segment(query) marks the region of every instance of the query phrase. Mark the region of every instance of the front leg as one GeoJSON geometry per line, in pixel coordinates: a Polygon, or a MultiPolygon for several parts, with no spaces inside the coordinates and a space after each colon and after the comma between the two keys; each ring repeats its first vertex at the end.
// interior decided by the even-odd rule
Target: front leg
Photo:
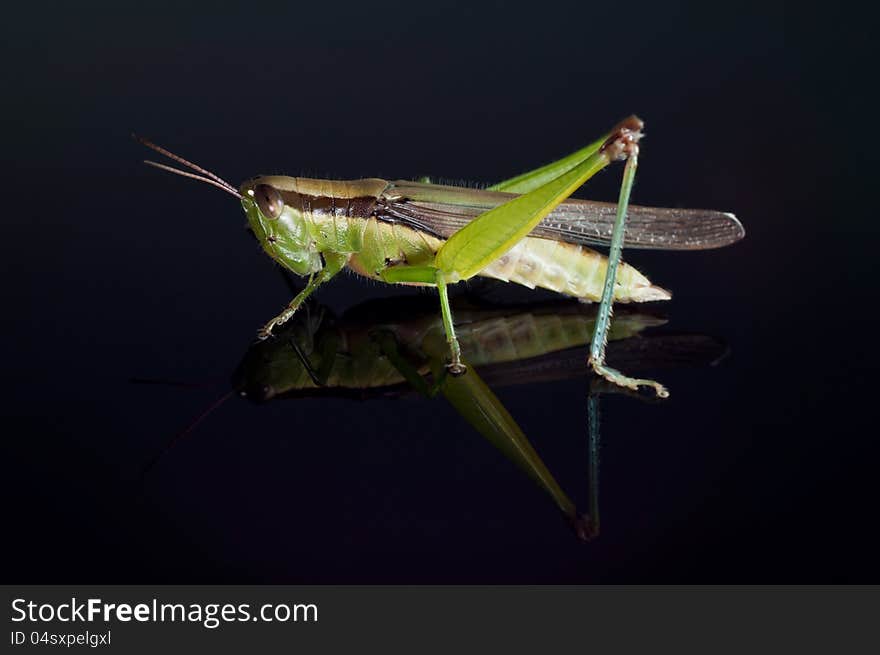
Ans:
{"type": "Polygon", "coordinates": [[[271,320],[258,331],[258,339],[264,340],[270,337],[273,329],[289,320],[315,289],[328,280],[341,270],[347,261],[347,257],[339,254],[324,254],[325,265],[321,270],[311,276],[305,288],[298,294],[294,298],[282,312],[271,320]]]}

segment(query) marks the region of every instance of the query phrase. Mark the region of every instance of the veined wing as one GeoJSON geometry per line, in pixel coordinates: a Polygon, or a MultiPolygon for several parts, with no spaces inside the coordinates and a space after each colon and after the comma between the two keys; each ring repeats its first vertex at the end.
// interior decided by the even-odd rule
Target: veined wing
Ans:
{"type": "MultiPolygon", "coordinates": [[[[447,238],[483,212],[516,196],[508,193],[404,181],[397,181],[388,186],[380,203],[380,218],[405,224],[447,238]]],[[[626,248],[674,250],[702,250],[726,246],[742,239],[746,232],[734,214],[712,210],[659,208],[629,205],[624,244],[626,248]]],[[[561,204],[532,231],[529,235],[583,245],[607,245],[611,239],[617,204],[571,199],[561,204]]]]}

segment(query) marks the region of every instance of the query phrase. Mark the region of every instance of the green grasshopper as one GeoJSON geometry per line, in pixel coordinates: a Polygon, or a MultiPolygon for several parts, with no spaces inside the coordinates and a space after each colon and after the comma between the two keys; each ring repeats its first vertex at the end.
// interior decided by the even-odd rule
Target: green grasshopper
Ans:
{"type": "Polygon", "coordinates": [[[613,302],[644,302],[670,299],[669,292],[654,285],[636,269],[620,261],[624,238],[631,247],[662,249],[705,249],[726,246],[743,238],[745,230],[733,214],[715,211],[628,207],[636,172],[643,121],[632,115],[593,143],[561,159],[483,190],[374,178],[350,181],[336,181],[280,176],[260,176],[247,181],[237,190],[218,176],[146,140],[141,143],[187,167],[195,173],[148,161],[150,165],[216,186],[240,199],[252,230],[267,254],[287,269],[309,280],[283,311],[259,330],[259,338],[269,338],[274,328],[288,321],[315,289],[345,268],[381,282],[437,287],[449,354],[448,371],[453,376],[465,374],[448,296],[448,286],[478,275],[548,289],[587,301],[600,301],[588,361],[596,374],[617,385],[637,391],[640,386],[652,387],[660,398],[668,396],[667,388],[651,379],[631,378],[605,364],[605,352],[613,302]],[[567,199],[602,168],[617,160],[626,161],[617,205],[567,199]],[[585,246],[611,244],[608,258],[585,246]]]}

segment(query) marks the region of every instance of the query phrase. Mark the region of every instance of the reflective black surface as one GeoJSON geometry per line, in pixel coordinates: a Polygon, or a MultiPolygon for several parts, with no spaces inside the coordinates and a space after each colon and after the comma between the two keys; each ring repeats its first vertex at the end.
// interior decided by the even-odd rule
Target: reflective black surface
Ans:
{"type": "MultiPolygon", "coordinates": [[[[268,39],[264,11],[204,9],[57,8],[46,17],[18,6],[4,23],[4,350],[4,580],[35,582],[877,582],[875,388],[874,312],[877,230],[869,184],[876,159],[861,95],[872,57],[864,21],[804,10],[645,7],[577,4],[567,15],[533,7],[384,7],[372,4],[278,9],[268,39]],[[648,125],[633,202],[734,210],[747,228],[745,242],[706,253],[631,253],[627,259],[674,293],[664,330],[712,335],[731,350],[717,366],[651,370],[673,393],[659,405],[619,396],[602,398],[601,535],[586,545],[577,540],[545,493],[466,424],[445,401],[408,396],[358,400],[334,397],[253,404],[233,396],[140,478],[141,468],[201,410],[230,389],[230,377],[259,327],[286,303],[290,292],[245,231],[243,213],[229,195],[142,167],[143,150],[127,137],[133,128],[235,182],[260,173],[442,178],[494,182],[578,148],[633,111],[648,125]],[[131,384],[133,376],[188,381],[195,387],[131,384]]],[[[582,507],[587,495],[587,378],[493,387],[565,491],[582,507]]],[[[343,275],[317,297],[339,314],[369,298],[410,294],[343,275]]],[[[600,200],[615,199],[619,165],[592,181],[580,194],[600,200]]],[[[504,290],[506,300],[528,301],[532,294],[504,290]]]]}

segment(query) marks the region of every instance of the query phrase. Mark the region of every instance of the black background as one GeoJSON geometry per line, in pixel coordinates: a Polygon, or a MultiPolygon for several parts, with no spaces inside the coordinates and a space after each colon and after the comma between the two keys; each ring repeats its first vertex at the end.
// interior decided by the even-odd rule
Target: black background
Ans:
{"type": "MultiPolygon", "coordinates": [[[[14,582],[880,582],[876,536],[875,321],[874,122],[867,97],[876,61],[868,38],[872,17],[855,7],[674,5],[670,3],[333,3],[269,6],[79,4],[5,9],[3,32],[3,264],[4,581],[14,582]],[[747,228],[747,240],[729,249],[702,253],[630,253],[629,259],[676,296],[667,307],[671,328],[720,336],[732,352],[718,368],[656,372],[673,394],[660,406],[616,397],[603,401],[602,536],[589,546],[578,543],[543,493],[438,400],[305,400],[255,406],[233,397],[139,483],[138,470],[180,427],[229,387],[228,378],[260,325],[289,300],[277,272],[244,231],[241,210],[223,193],[145,168],[133,129],[238,182],[261,172],[342,178],[435,176],[476,181],[501,180],[581,146],[633,111],[648,124],[634,200],[645,205],[709,207],[735,211],[747,228]],[[136,375],[205,382],[197,389],[130,384],[136,375]]],[[[498,390],[564,488],[583,503],[586,461],[584,379],[498,390]]],[[[337,312],[372,297],[408,293],[344,276],[318,295],[337,312]]],[[[621,171],[616,166],[591,182],[581,195],[613,201],[621,171]]]]}

